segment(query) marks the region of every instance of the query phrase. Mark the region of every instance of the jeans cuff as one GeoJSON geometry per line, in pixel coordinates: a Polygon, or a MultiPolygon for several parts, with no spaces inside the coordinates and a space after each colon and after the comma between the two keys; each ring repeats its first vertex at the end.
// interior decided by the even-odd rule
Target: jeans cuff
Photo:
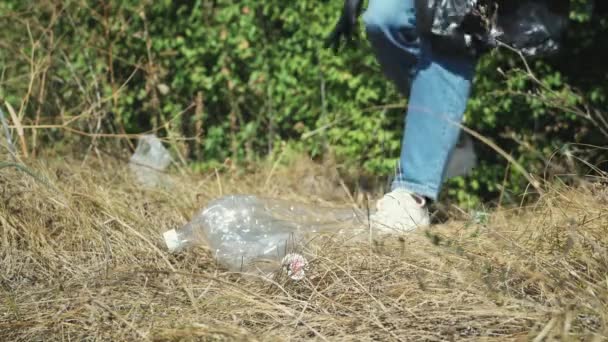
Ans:
{"type": "Polygon", "coordinates": [[[405,189],[409,192],[422,196],[424,196],[434,201],[437,201],[439,195],[440,189],[418,184],[399,180],[392,181],[391,190],[401,189],[405,189]]]}

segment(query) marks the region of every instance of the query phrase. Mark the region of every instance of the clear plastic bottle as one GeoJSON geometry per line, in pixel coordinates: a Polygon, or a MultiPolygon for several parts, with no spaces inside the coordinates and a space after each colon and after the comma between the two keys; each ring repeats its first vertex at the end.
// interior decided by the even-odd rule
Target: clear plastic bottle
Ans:
{"type": "Polygon", "coordinates": [[[165,242],[170,252],[176,252],[194,244],[206,244],[212,249],[218,261],[233,271],[257,271],[268,272],[282,265],[293,279],[302,279],[307,262],[302,248],[309,233],[337,232],[344,228],[352,228],[361,219],[361,213],[353,209],[339,209],[319,207],[275,199],[264,198],[251,195],[228,195],[210,202],[208,206],[196,215],[192,221],[177,230],[170,230],[164,233],[165,242]]]}

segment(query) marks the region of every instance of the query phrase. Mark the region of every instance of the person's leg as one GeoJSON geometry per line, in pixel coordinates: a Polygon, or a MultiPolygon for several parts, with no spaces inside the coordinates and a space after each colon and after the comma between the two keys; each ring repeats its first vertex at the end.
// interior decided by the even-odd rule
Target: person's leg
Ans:
{"type": "MultiPolygon", "coordinates": [[[[398,89],[406,96],[410,91],[411,80],[415,75],[416,67],[419,63],[420,47],[420,40],[417,35],[414,4],[414,0],[370,0],[363,18],[366,26],[367,36],[372,45],[377,59],[386,77],[395,83],[398,89]]],[[[373,230],[380,233],[391,233],[402,231],[407,231],[429,224],[429,217],[427,209],[422,201],[409,191],[394,190],[384,196],[376,203],[377,211],[370,216],[373,230]]]]}
{"type": "Polygon", "coordinates": [[[421,45],[420,56],[416,72],[413,78],[409,100],[399,168],[395,179],[392,185],[393,189],[403,189],[436,200],[442,187],[451,154],[457,142],[460,132],[460,125],[465,110],[470,91],[476,63],[474,59],[467,57],[441,55],[433,52],[428,43],[423,41],[421,45]]]}
{"type": "Polygon", "coordinates": [[[454,148],[460,131],[458,125],[461,121],[469,94],[475,61],[469,59],[436,55],[430,49],[417,35],[414,0],[370,0],[369,5],[363,17],[369,39],[385,75],[393,81],[401,92],[409,96],[409,102],[400,163],[391,191],[377,203],[378,210],[371,218],[378,230],[388,232],[410,230],[430,224],[424,198],[437,199],[444,178],[451,152],[454,148]]]}
{"type": "Polygon", "coordinates": [[[411,79],[414,74],[420,52],[420,42],[416,30],[414,0],[369,0],[369,4],[362,18],[366,27],[367,37],[373,48],[376,57],[386,77],[392,81],[404,95],[409,93],[411,79]]]}
{"type": "Polygon", "coordinates": [[[435,54],[428,45],[417,36],[414,0],[370,0],[363,17],[365,24],[368,38],[384,73],[398,88],[404,94],[409,96],[408,107],[400,161],[392,186],[392,190],[403,189],[433,199],[437,199],[446,171],[450,156],[456,144],[460,131],[459,124],[465,111],[476,61],[470,58],[435,54]]]}

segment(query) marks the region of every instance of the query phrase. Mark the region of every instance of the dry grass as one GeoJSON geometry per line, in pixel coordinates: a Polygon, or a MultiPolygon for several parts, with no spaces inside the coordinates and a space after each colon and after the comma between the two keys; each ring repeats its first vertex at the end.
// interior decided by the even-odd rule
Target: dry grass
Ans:
{"type": "MultiPolygon", "coordinates": [[[[28,341],[137,340],[146,341],[365,340],[602,340],[608,336],[608,192],[603,188],[552,190],[533,207],[494,213],[487,222],[457,221],[401,237],[371,243],[347,243],[330,236],[320,239],[308,278],[303,282],[268,281],[243,277],[222,271],[201,247],[174,256],[166,253],[160,233],[185,223],[194,212],[221,193],[238,192],[260,193],[285,198],[302,198],[300,177],[285,177],[298,173],[274,170],[272,180],[267,183],[268,171],[247,176],[230,173],[222,175],[173,175],[174,188],[163,190],[144,190],[133,184],[125,164],[90,159],[83,167],[80,161],[31,164],[31,168],[48,179],[54,189],[13,168],[0,168],[0,341],[28,341]]],[[[326,198],[334,202],[345,201],[337,186],[326,198]]]]}

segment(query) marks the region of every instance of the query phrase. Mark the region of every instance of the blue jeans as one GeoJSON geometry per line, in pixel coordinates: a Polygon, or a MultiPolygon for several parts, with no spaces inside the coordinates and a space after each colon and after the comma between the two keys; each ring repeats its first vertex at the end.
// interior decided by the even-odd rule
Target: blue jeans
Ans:
{"type": "Polygon", "coordinates": [[[476,59],[463,56],[451,56],[434,52],[427,41],[417,34],[414,0],[370,0],[363,17],[369,39],[384,73],[398,88],[402,93],[409,96],[400,160],[395,177],[392,183],[392,189],[403,188],[411,192],[436,200],[442,187],[450,157],[459,137],[461,123],[469,95],[476,64],[476,59]]]}

